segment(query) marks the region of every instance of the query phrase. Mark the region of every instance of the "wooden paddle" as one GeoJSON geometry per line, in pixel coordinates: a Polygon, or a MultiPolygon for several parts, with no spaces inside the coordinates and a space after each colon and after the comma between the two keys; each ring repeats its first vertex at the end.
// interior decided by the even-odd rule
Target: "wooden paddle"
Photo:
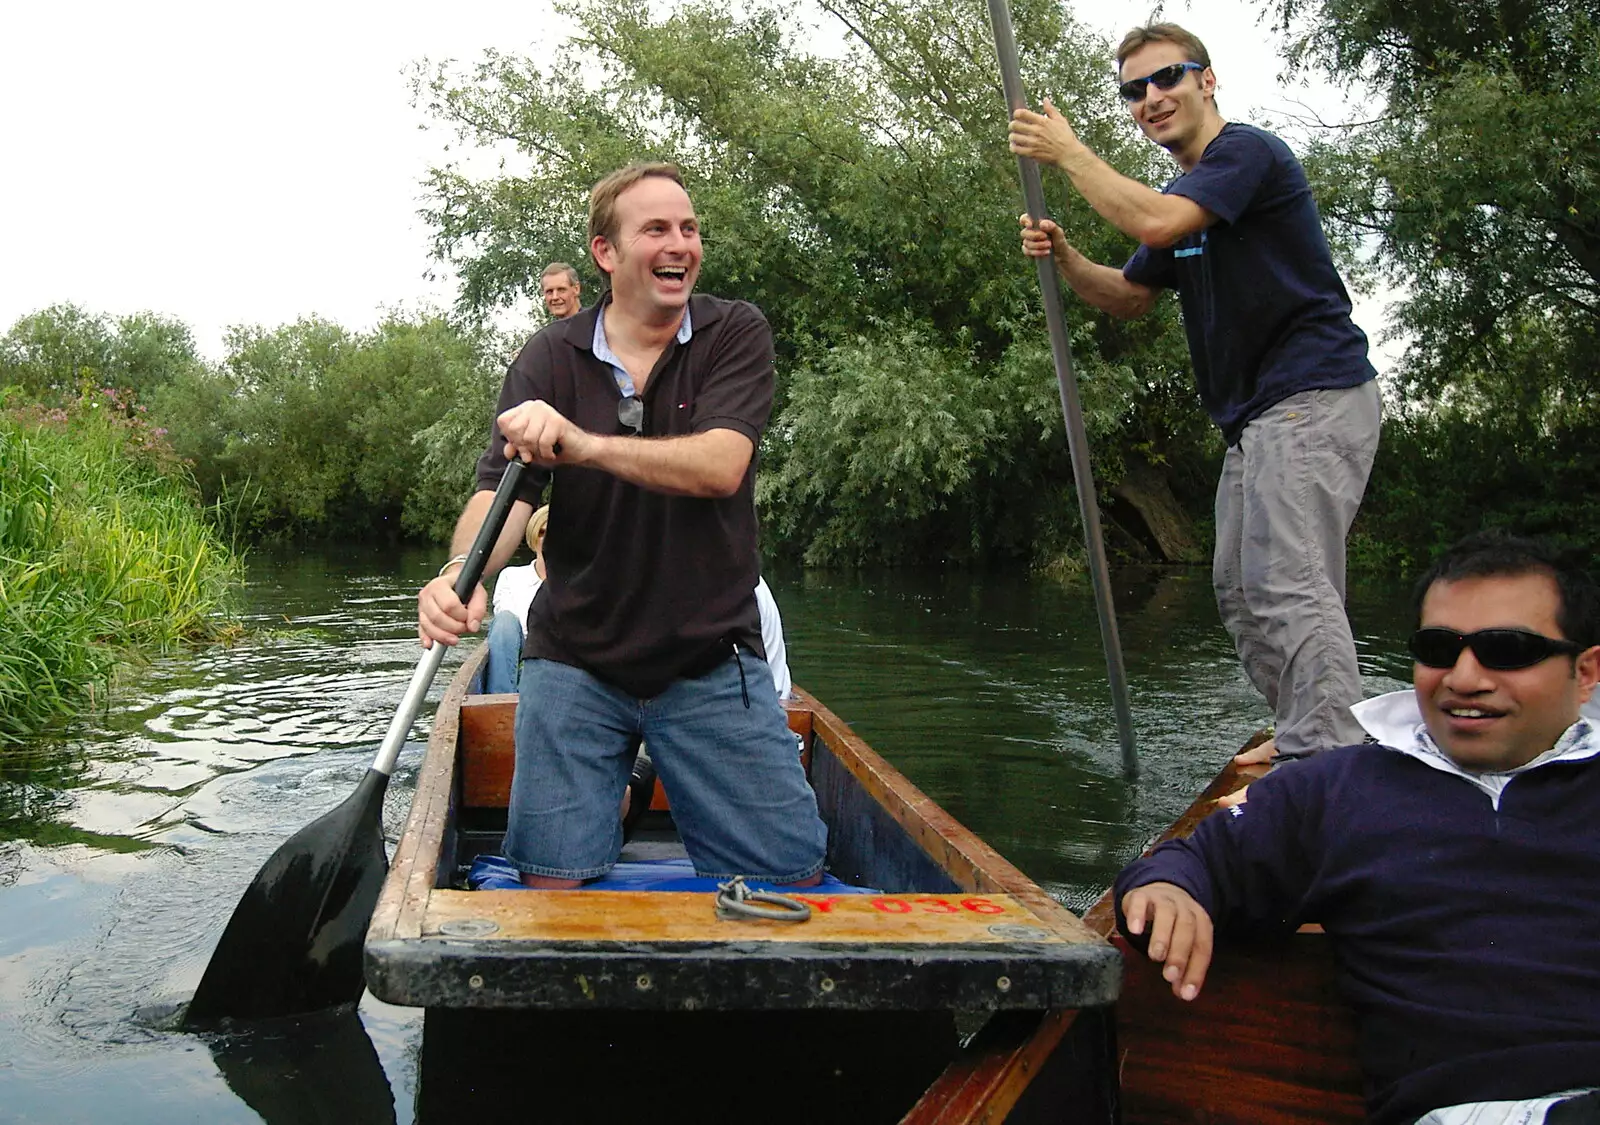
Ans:
{"type": "MultiPolygon", "coordinates": [[[[422,656],[374,761],[354,792],[340,805],[297,832],[266,861],[238,903],[184,1017],[186,1027],[225,1019],[275,1018],[357,1001],[364,989],[363,942],[388,866],[381,825],[383,796],[400,751],[448,647],[435,642],[422,656]]],[[[508,466],[455,585],[456,596],[466,604],[477,584],[509,513],[525,466],[515,459],[508,466]]]]}

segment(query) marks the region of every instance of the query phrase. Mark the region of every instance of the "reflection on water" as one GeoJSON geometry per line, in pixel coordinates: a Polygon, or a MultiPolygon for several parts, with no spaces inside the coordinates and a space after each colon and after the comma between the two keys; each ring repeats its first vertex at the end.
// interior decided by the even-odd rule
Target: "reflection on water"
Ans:
{"type": "Polygon", "coordinates": [[[343,1009],[280,1021],[262,1021],[237,1034],[207,1035],[215,1064],[230,1089],[257,1113],[264,1125],[393,1125],[396,1120],[392,1094],[379,1056],[353,1008],[343,1009]]]}
{"type": "MultiPolygon", "coordinates": [[[[237,896],[280,841],[346,797],[367,767],[415,664],[414,592],[438,564],[431,550],[256,557],[245,609],[250,635],[237,645],[176,656],[128,673],[110,707],[51,742],[0,759],[0,1122],[413,1121],[423,1039],[421,1014],[365,999],[358,1014],[213,1039],[173,1033],[134,1018],[137,1009],[174,1001],[192,991],[237,896]]],[[[1135,786],[1123,781],[1090,590],[1017,575],[778,573],[768,575],[783,609],[794,675],[950,811],[1071,906],[1081,909],[1268,715],[1237,667],[1200,573],[1119,574],[1117,596],[1144,774],[1135,786]]],[[[1358,588],[1352,608],[1371,690],[1387,690],[1408,671],[1399,654],[1406,613],[1394,598],[1358,588]]],[[[417,754],[411,749],[389,790],[388,831],[397,831],[410,797],[417,754]]]]}

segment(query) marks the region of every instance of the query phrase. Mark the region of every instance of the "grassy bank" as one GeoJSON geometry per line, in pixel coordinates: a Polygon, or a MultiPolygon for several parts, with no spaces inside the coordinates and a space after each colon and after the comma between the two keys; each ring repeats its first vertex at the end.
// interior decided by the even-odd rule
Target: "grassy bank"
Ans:
{"type": "Polygon", "coordinates": [[[113,392],[96,390],[66,408],[12,407],[0,413],[0,746],[21,741],[89,703],[107,688],[118,657],[159,651],[184,642],[215,638],[231,627],[227,598],[243,577],[240,559],[207,522],[188,472],[141,412],[113,392]]]}

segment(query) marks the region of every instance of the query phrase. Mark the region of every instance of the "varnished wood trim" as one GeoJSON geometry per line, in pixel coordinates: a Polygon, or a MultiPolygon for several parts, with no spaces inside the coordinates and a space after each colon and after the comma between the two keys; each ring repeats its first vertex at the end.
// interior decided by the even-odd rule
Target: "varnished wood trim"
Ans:
{"type": "Polygon", "coordinates": [[[1189,1004],[1176,1000],[1156,965],[1116,938],[1127,959],[1117,1016],[1124,1125],[1357,1125],[1365,1120],[1354,1014],[1338,992],[1332,941],[1323,934],[1301,933],[1287,941],[1256,949],[1234,945],[1217,950],[1200,997],[1189,1004]]]}
{"type": "MultiPolygon", "coordinates": [[[[1035,919],[1026,908],[1007,895],[830,895],[825,892],[788,891],[789,896],[812,905],[812,915],[804,924],[788,925],[760,920],[724,920],[717,918],[713,896],[703,893],[647,891],[533,891],[509,889],[469,891],[435,890],[429,902],[423,934],[449,933],[450,925],[467,919],[494,922],[495,930],[475,940],[486,946],[504,941],[540,943],[541,948],[567,942],[739,942],[872,945],[954,945],[1008,948],[1017,945],[1013,938],[990,931],[996,925],[1035,925],[1035,919]]],[[[1076,943],[1055,936],[1024,945],[1040,954],[1076,943]]]]}
{"type": "MultiPolygon", "coordinates": [[[[1124,1125],[1355,1125],[1365,1120],[1354,1015],[1338,991],[1331,943],[1319,926],[1305,926],[1287,942],[1256,948],[1233,945],[1217,949],[1201,997],[1189,1004],[1174,998],[1158,967],[1116,935],[1113,899],[1110,890],[1085,915],[1085,924],[1124,950],[1125,968],[1117,1019],[1124,1125]]],[[[1154,844],[1188,836],[1217,809],[1216,800],[1265,775],[1267,765],[1239,767],[1229,761],[1206,789],[1154,844]]],[[[1263,731],[1246,744],[1246,749],[1266,739],[1263,731]]]]}
{"type": "Polygon", "coordinates": [[[508,803],[515,762],[515,712],[518,698],[516,694],[467,695],[462,701],[460,716],[460,748],[463,806],[469,808],[505,808],[508,803]]]}
{"type": "Polygon", "coordinates": [[[457,671],[438,707],[408,816],[367,935],[369,941],[420,936],[449,817],[456,762],[461,706],[474,675],[486,656],[486,647],[480,646],[457,671]]]}
{"type": "Polygon", "coordinates": [[[994,1018],[1008,1020],[1007,1034],[986,1039],[982,1031],[973,1045],[950,1065],[902,1119],[899,1125],[986,1125],[1003,1121],[1046,1060],[1054,1052],[1077,1015],[1076,1010],[1052,1010],[1038,1014],[1031,1026],[1021,1021],[1021,1012],[994,1018]]]}
{"type": "Polygon", "coordinates": [[[815,730],[845,769],[961,888],[976,894],[1006,894],[1025,906],[1040,923],[1061,936],[1077,942],[1094,942],[1103,940],[1018,869],[948,814],[871,748],[836,715],[809,694],[796,689],[801,699],[812,709],[815,730]]]}

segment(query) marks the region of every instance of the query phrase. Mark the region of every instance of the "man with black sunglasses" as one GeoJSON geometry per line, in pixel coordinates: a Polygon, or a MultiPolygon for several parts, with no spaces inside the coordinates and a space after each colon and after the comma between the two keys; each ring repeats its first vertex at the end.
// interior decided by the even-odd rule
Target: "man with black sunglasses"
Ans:
{"type": "Polygon", "coordinates": [[[769,325],[755,305],[693,293],[703,256],[698,218],[678,168],[664,163],[623,167],[595,184],[590,197],[588,245],[610,288],[595,305],[546,327],[529,340],[507,371],[474,494],[456,525],[453,557],[418,596],[422,644],[455,643],[485,616],[481,585],[464,606],[454,594],[454,569],[476,536],[510,456],[532,464],[485,574],[504,566],[547,482],[551,487],[545,584],[529,610],[518,689],[516,759],[503,852],[530,888],[567,889],[608,873],[623,839],[617,813],[639,738],[647,741],[698,875],[810,886],[819,880],[827,835],[766,665],[756,595],[759,562],[753,494],[756,449],[774,399],[774,350],[769,325]]]}
{"type": "Polygon", "coordinates": [[[1600,589],[1536,543],[1478,534],[1446,551],[1417,586],[1414,689],[1363,702],[1355,710],[1377,743],[1344,747],[1284,766],[1252,785],[1248,802],[1207,817],[1188,840],[1167,842],[1123,871],[1115,885],[1120,926],[1158,962],[1177,997],[1195,1000],[1209,965],[1214,931],[1237,935],[1290,934],[1303,923],[1320,923],[1336,942],[1341,988],[1359,1017],[1361,1057],[1373,1122],[1426,1125],[1595,1124],[1600,1115],[1600,955],[1600,738],[1591,697],[1600,678],[1600,589]]]}
{"type": "Polygon", "coordinates": [[[1159,192],[1119,174],[1084,145],[1060,111],[1046,100],[1043,114],[1019,108],[1009,128],[1012,151],[1061,168],[1095,211],[1142,245],[1120,269],[1091,262],[1067,243],[1058,225],[1022,216],[1024,252],[1035,257],[1053,256],[1061,275],[1083,300],[1113,315],[1129,319],[1148,312],[1162,289],[1177,289],[1201,400],[1228,443],[1215,501],[1216,531],[1213,576],[1219,608],[1247,674],[1276,713],[1275,742],[1266,749],[1295,757],[1360,737],[1349,707],[1362,695],[1355,646],[1344,610],[1346,536],[1362,498],[1378,442],[1379,400],[1365,335],[1352,323],[1350,299],[1337,273],[1303,169],[1283,141],[1262,129],[1225,121],[1216,107],[1216,81],[1205,46],[1183,27],[1162,23],[1130,31],[1118,49],[1119,90],[1144,135],[1171,153],[1182,173],[1159,192]]]}

